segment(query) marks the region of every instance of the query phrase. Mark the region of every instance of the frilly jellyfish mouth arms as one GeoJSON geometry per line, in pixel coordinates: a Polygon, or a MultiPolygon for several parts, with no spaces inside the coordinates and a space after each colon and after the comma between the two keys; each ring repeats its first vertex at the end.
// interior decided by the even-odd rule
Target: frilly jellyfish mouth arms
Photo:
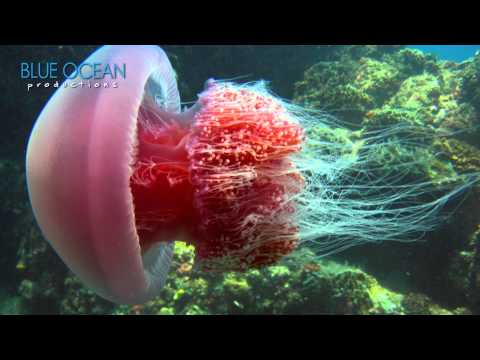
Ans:
{"type": "MultiPolygon", "coordinates": [[[[161,48],[150,46],[105,46],[93,53],[86,61],[93,63],[126,64],[127,74],[126,79],[120,79],[118,88],[60,88],[49,101],[38,118],[29,140],[27,152],[27,181],[30,198],[34,213],[44,235],[68,266],[87,284],[108,300],[123,303],[136,303],[143,302],[154,294],[159,286],[144,265],[135,224],[133,201],[130,187],[131,167],[137,150],[136,125],[138,113],[146,85],[152,78],[160,79],[159,86],[166,101],[163,111],[179,113],[180,101],[174,74],[168,59],[161,48]]],[[[167,246],[162,249],[151,249],[161,254],[171,253],[167,246]]],[[[164,255],[164,266],[168,267],[170,259],[164,255]]]]}

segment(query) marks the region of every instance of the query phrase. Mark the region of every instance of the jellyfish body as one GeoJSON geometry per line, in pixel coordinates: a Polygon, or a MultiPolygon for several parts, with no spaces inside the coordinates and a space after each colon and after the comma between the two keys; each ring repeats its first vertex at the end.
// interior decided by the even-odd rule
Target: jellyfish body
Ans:
{"type": "MultiPolygon", "coordinates": [[[[405,239],[409,236],[433,229],[439,222],[438,212],[448,200],[478,179],[465,181],[430,201],[420,202],[419,197],[439,189],[429,182],[405,181],[398,171],[378,171],[372,164],[371,157],[406,129],[392,127],[367,134],[357,142],[340,142],[327,135],[342,127],[328,117],[287,103],[270,94],[263,83],[241,85],[225,82],[207,81],[206,88],[192,108],[182,113],[175,77],[166,55],[160,48],[151,46],[112,46],[102,48],[89,57],[88,62],[126,63],[130,75],[115,89],[59,89],[39,116],[29,142],[27,154],[27,177],[30,197],[35,216],[46,238],[70,268],[87,284],[107,299],[121,303],[141,303],[158,294],[165,281],[171,261],[173,241],[182,240],[196,245],[196,263],[205,270],[236,271],[273,264],[302,244],[316,245],[319,256],[327,255],[361,243],[405,239]]],[[[396,140],[396,144],[407,143],[412,139],[396,140]]],[[[399,166],[407,169],[413,165],[406,163],[399,166]]]]}
{"type": "Polygon", "coordinates": [[[291,251],[298,241],[298,230],[292,219],[294,204],[288,198],[301,189],[303,179],[287,155],[300,150],[302,131],[276,99],[254,90],[211,81],[195,107],[180,114],[180,102],[174,73],[164,52],[158,47],[140,46],[107,46],[100,49],[85,61],[92,63],[123,63],[127,64],[128,77],[115,88],[77,88],[61,87],[50,100],[38,118],[30,138],[27,151],[27,179],[30,198],[34,213],[45,237],[68,266],[88,285],[105,298],[120,303],[140,303],[156,295],[163,285],[170,265],[173,240],[183,240],[196,244],[198,263],[209,269],[239,270],[272,263],[291,251]]]}

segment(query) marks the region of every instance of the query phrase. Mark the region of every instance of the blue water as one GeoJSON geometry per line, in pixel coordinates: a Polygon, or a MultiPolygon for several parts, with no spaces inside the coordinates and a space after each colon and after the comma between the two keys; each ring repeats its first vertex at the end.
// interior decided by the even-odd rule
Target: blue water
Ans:
{"type": "Polygon", "coordinates": [[[439,59],[443,60],[447,60],[460,62],[465,60],[474,55],[476,51],[480,51],[480,45],[410,45],[409,47],[413,48],[418,49],[426,53],[433,53],[437,55],[439,59]]]}

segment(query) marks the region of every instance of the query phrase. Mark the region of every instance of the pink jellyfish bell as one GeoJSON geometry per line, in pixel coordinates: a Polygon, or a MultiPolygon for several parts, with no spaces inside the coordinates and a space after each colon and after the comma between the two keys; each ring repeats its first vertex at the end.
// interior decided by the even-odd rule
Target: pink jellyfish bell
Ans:
{"type": "MultiPolygon", "coordinates": [[[[85,62],[107,64],[126,64],[126,78],[118,81],[118,88],[61,87],[52,97],[38,118],[29,140],[27,152],[27,179],[30,198],[35,216],[45,236],[67,265],[87,284],[104,297],[112,301],[123,303],[140,303],[157,293],[164,281],[169,267],[172,252],[171,243],[160,242],[143,256],[135,221],[134,205],[130,184],[132,169],[138,151],[137,120],[145,91],[155,91],[165,111],[176,113],[180,111],[180,101],[174,72],[166,55],[160,48],[149,46],[104,46],[90,56],[85,62]]],[[[171,235],[174,240],[175,234],[160,234],[166,237],[171,235]]],[[[81,81],[77,78],[71,81],[81,81]]]]}
{"type": "MultiPolygon", "coordinates": [[[[198,102],[188,111],[180,113],[180,100],[174,72],[164,51],[154,46],[104,46],[90,56],[84,63],[97,64],[126,64],[126,79],[119,79],[117,87],[62,86],[49,101],[38,118],[29,141],[27,153],[27,176],[30,198],[35,216],[46,238],[68,266],[88,285],[102,296],[114,302],[131,304],[144,302],[158,294],[166,279],[171,261],[173,240],[184,240],[196,246],[196,262],[205,270],[240,270],[272,264],[295,248],[299,239],[299,230],[295,220],[296,205],[293,200],[303,189],[304,179],[288,156],[300,151],[304,131],[281,103],[262,88],[209,81],[198,102]]],[[[66,81],[81,82],[77,78],[66,81]]]]}

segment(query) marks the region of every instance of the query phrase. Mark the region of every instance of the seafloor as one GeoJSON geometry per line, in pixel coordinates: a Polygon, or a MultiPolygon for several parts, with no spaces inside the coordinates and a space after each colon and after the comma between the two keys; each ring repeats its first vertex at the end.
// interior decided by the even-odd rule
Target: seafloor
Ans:
{"type": "MultiPolygon", "coordinates": [[[[478,185],[450,206],[457,208],[453,217],[440,228],[417,243],[385,243],[354,248],[337,256],[318,260],[309,249],[303,249],[287,260],[265,269],[219,275],[197,272],[193,267],[193,247],[176,242],[174,264],[166,285],[159,297],[143,305],[118,306],[102,299],[83,286],[65,266],[43,238],[33,218],[26,191],[24,168],[25,145],[34,120],[51,93],[50,89],[39,89],[29,94],[19,80],[17,67],[20,61],[81,60],[93,50],[93,46],[71,47],[0,47],[2,65],[6,77],[0,86],[2,94],[8,94],[0,111],[3,120],[2,143],[0,162],[2,200],[0,204],[0,314],[54,313],[67,314],[420,314],[480,314],[480,189],[478,185]]],[[[183,100],[194,100],[206,79],[245,76],[242,80],[269,79],[274,92],[297,103],[323,110],[363,128],[407,122],[422,131],[436,132],[469,128],[479,125],[480,103],[480,54],[462,63],[445,62],[415,50],[394,46],[165,46],[179,77],[179,85],[183,100]]],[[[455,137],[437,141],[424,153],[425,165],[418,170],[418,177],[439,183],[449,171],[480,171],[480,134],[472,130],[455,137]]],[[[406,154],[397,149],[380,161],[393,163],[406,154]]]]}

